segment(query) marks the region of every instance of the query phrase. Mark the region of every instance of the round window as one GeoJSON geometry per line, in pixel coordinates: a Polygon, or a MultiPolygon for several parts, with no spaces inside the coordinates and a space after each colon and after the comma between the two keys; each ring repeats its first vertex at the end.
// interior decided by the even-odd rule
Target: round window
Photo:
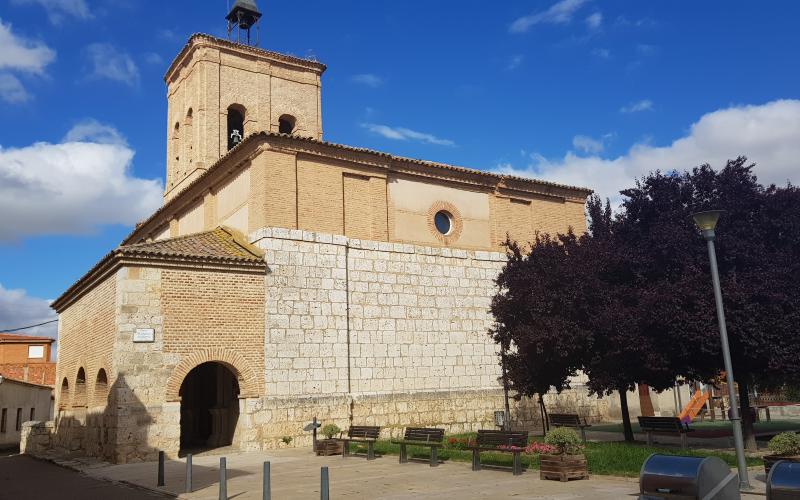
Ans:
{"type": "Polygon", "coordinates": [[[447,212],[442,210],[436,213],[434,217],[434,221],[437,231],[443,235],[447,235],[451,232],[453,224],[452,223],[452,216],[447,212]]]}

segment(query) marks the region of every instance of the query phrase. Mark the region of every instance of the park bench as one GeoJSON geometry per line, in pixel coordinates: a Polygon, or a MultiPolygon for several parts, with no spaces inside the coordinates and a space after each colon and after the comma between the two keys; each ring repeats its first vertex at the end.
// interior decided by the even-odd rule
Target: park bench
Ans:
{"type": "Polygon", "coordinates": [[[555,427],[567,427],[579,429],[580,431],[583,443],[586,444],[586,436],[585,429],[592,426],[586,422],[585,418],[582,419],[578,414],[564,414],[550,413],[549,418],[550,426],[555,427]]]}
{"type": "Polygon", "coordinates": [[[392,443],[400,445],[400,454],[399,463],[408,463],[407,450],[407,445],[430,447],[430,459],[429,463],[431,467],[438,466],[438,448],[443,446],[444,433],[444,429],[407,427],[402,440],[393,440],[392,443]]]}
{"type": "Polygon", "coordinates": [[[522,473],[521,460],[521,453],[528,443],[528,431],[523,431],[478,430],[476,441],[474,445],[468,448],[472,450],[472,470],[477,471],[481,469],[480,456],[480,452],[485,451],[508,452],[513,454],[513,475],[519,475],[522,473]]]}
{"type": "Polygon", "coordinates": [[[342,456],[344,457],[349,456],[349,446],[350,442],[363,443],[367,443],[367,460],[372,460],[375,458],[374,449],[374,444],[380,434],[380,426],[352,426],[348,429],[346,438],[342,434],[338,439],[343,442],[342,456]]]}
{"type": "Polygon", "coordinates": [[[683,423],[678,417],[649,417],[639,416],[638,419],[641,431],[647,433],[647,444],[652,446],[653,442],[652,434],[656,433],[661,434],[679,434],[681,439],[681,445],[682,449],[688,448],[688,441],[687,434],[695,429],[690,429],[688,425],[683,423]]]}

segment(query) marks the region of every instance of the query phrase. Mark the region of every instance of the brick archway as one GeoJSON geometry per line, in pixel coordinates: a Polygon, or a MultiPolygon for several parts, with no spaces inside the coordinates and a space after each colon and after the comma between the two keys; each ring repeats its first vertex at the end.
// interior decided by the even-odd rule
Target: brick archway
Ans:
{"type": "Polygon", "coordinates": [[[239,386],[240,398],[256,397],[258,395],[257,388],[257,378],[247,362],[241,355],[222,349],[214,349],[196,352],[184,357],[174,370],[167,383],[166,392],[166,402],[176,402],[180,401],[179,391],[185,378],[192,369],[201,364],[208,362],[217,362],[227,367],[236,376],[239,386]]]}

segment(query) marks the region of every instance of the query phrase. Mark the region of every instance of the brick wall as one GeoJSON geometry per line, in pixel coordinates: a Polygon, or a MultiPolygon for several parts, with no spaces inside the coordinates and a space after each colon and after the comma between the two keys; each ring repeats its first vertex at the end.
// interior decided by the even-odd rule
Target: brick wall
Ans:
{"type": "Polygon", "coordinates": [[[500,250],[507,234],[519,242],[532,242],[537,232],[555,234],[572,228],[577,234],[586,230],[583,200],[556,195],[552,196],[513,191],[513,195],[445,180],[387,173],[375,166],[272,147],[262,146],[252,158],[230,172],[195,201],[184,206],[177,215],[180,234],[212,229],[223,223],[247,233],[265,227],[278,227],[343,235],[352,238],[476,250],[500,250]],[[432,225],[433,209],[438,206],[452,206],[457,220],[454,224],[463,229],[452,237],[442,238],[432,225]],[[204,204],[193,213],[194,202],[204,204]]]}
{"type": "MultiPolygon", "coordinates": [[[[95,391],[95,384],[99,370],[104,369],[109,377],[112,375],[111,359],[117,327],[116,322],[117,283],[114,276],[110,276],[84,295],[59,315],[59,353],[56,374],[56,408],[70,408],[76,405],[85,407],[102,398],[95,391]],[[79,368],[83,368],[86,376],[84,395],[82,395],[76,379],[79,368]],[[70,396],[69,401],[62,397],[61,389],[64,378],[68,381],[70,396]]],[[[121,293],[126,294],[135,292],[123,289],[121,293]]]]}
{"type": "Polygon", "coordinates": [[[56,363],[50,362],[48,363],[20,363],[0,364],[0,375],[22,381],[43,385],[55,386],[56,363]]]}
{"type": "Polygon", "coordinates": [[[238,353],[246,365],[258,378],[255,382],[259,394],[263,394],[265,316],[264,315],[265,299],[264,276],[222,272],[210,272],[183,270],[163,270],[161,277],[161,308],[163,316],[164,342],[162,352],[177,355],[177,359],[183,359],[197,352],[228,349],[238,353]]]}

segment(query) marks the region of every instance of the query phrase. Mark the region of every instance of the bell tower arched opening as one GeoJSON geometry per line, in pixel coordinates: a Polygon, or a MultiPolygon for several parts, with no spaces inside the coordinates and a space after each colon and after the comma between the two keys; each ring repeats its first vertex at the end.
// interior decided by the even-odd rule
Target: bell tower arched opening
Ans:
{"type": "Polygon", "coordinates": [[[279,133],[284,134],[292,134],[296,127],[296,121],[295,117],[290,115],[284,114],[279,119],[279,133]]]}
{"type": "Polygon", "coordinates": [[[228,446],[232,444],[239,417],[239,384],[233,371],[223,364],[216,362],[206,362],[195,367],[187,374],[182,383],[179,393],[181,400],[180,441],[181,451],[200,450],[228,446]]]}
{"type": "Polygon", "coordinates": [[[238,105],[233,105],[228,108],[227,119],[227,129],[228,151],[240,143],[244,138],[244,133],[245,109],[238,105]]]}

